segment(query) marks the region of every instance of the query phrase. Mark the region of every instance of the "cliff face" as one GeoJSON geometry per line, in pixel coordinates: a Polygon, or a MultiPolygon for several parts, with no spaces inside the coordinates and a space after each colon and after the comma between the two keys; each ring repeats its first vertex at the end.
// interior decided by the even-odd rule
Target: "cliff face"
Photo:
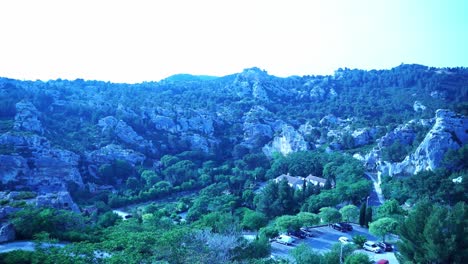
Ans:
{"type": "Polygon", "coordinates": [[[83,181],[80,173],[78,167],[80,156],[67,150],[52,147],[48,139],[35,133],[44,133],[41,123],[38,118],[40,114],[36,108],[29,102],[21,101],[16,106],[17,112],[13,131],[0,135],[0,144],[10,151],[4,151],[5,154],[0,155],[0,180],[2,184],[13,186],[17,188],[26,187],[36,190],[67,190],[66,186],[69,182],[73,182],[79,186],[83,186],[83,181]]]}
{"type": "Polygon", "coordinates": [[[275,152],[280,153],[284,155],[287,155],[293,152],[304,151],[310,149],[307,143],[304,139],[302,135],[292,127],[287,125],[283,125],[280,130],[279,135],[274,137],[272,141],[265,146],[262,149],[266,156],[271,157],[275,152]]]}
{"type": "MultiPolygon", "coordinates": [[[[445,154],[450,150],[456,150],[465,145],[468,141],[468,118],[464,116],[456,114],[448,110],[441,109],[436,111],[435,123],[415,151],[406,157],[403,161],[398,163],[384,162],[377,166],[378,171],[382,173],[390,175],[409,174],[415,174],[421,171],[434,170],[444,166],[443,161],[445,154]]],[[[401,130],[406,132],[401,133],[403,140],[414,136],[409,131],[401,130]]]]}

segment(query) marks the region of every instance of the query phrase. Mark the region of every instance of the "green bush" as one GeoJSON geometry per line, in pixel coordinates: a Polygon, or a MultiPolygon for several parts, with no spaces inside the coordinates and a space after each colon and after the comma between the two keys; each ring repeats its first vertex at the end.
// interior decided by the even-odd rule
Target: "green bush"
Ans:
{"type": "Polygon", "coordinates": [[[364,243],[368,240],[367,239],[365,236],[361,235],[356,235],[352,237],[353,241],[359,248],[363,248],[364,243]]]}

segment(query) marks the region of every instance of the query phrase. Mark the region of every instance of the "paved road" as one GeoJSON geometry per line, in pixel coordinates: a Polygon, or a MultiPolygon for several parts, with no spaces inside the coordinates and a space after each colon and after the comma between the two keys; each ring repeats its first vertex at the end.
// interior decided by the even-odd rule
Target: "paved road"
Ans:
{"type": "MultiPolygon", "coordinates": [[[[5,253],[16,250],[33,251],[35,250],[36,243],[32,241],[14,241],[16,242],[12,242],[0,244],[0,254],[5,253]]],[[[50,247],[63,247],[67,244],[63,243],[41,243],[41,247],[47,248],[50,247]]]]}
{"type": "MultiPolygon", "coordinates": [[[[357,225],[353,224],[354,231],[344,233],[327,226],[322,227],[314,228],[314,236],[303,239],[299,239],[294,242],[292,246],[288,246],[280,244],[276,242],[272,242],[272,256],[279,258],[291,259],[293,258],[289,255],[289,251],[299,244],[303,243],[309,246],[314,250],[323,253],[329,251],[333,245],[339,243],[338,238],[344,236],[352,239],[352,236],[357,235],[363,235],[369,240],[377,241],[378,239],[374,236],[368,232],[368,230],[357,225]]],[[[363,250],[358,250],[358,252],[363,252],[369,255],[371,259],[376,261],[381,259],[385,259],[389,260],[390,264],[396,264],[400,263],[397,261],[393,252],[389,252],[385,253],[377,254],[363,250]]]]}

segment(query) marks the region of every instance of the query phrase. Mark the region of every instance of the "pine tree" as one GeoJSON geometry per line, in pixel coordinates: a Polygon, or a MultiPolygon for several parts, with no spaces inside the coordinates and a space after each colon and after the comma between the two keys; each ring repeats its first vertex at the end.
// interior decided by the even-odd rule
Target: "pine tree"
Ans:
{"type": "Polygon", "coordinates": [[[360,226],[364,226],[367,224],[365,223],[366,217],[366,203],[362,203],[360,208],[359,219],[359,224],[360,226]]]}
{"type": "Polygon", "coordinates": [[[369,227],[369,223],[372,222],[372,215],[373,211],[371,207],[367,207],[366,209],[365,220],[365,226],[368,227],[369,227]]]}

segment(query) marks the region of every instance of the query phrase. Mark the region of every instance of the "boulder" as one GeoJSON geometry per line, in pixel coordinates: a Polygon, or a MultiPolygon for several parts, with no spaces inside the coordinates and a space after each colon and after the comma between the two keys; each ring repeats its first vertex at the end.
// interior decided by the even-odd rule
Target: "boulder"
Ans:
{"type": "Polygon", "coordinates": [[[16,113],[15,117],[14,130],[17,131],[33,132],[36,133],[43,134],[44,130],[41,123],[39,119],[39,112],[36,108],[31,102],[25,101],[21,101],[16,104],[16,113]]]}
{"type": "Polygon", "coordinates": [[[11,223],[1,223],[0,230],[0,243],[9,242],[14,241],[16,237],[15,229],[11,223]]]}

